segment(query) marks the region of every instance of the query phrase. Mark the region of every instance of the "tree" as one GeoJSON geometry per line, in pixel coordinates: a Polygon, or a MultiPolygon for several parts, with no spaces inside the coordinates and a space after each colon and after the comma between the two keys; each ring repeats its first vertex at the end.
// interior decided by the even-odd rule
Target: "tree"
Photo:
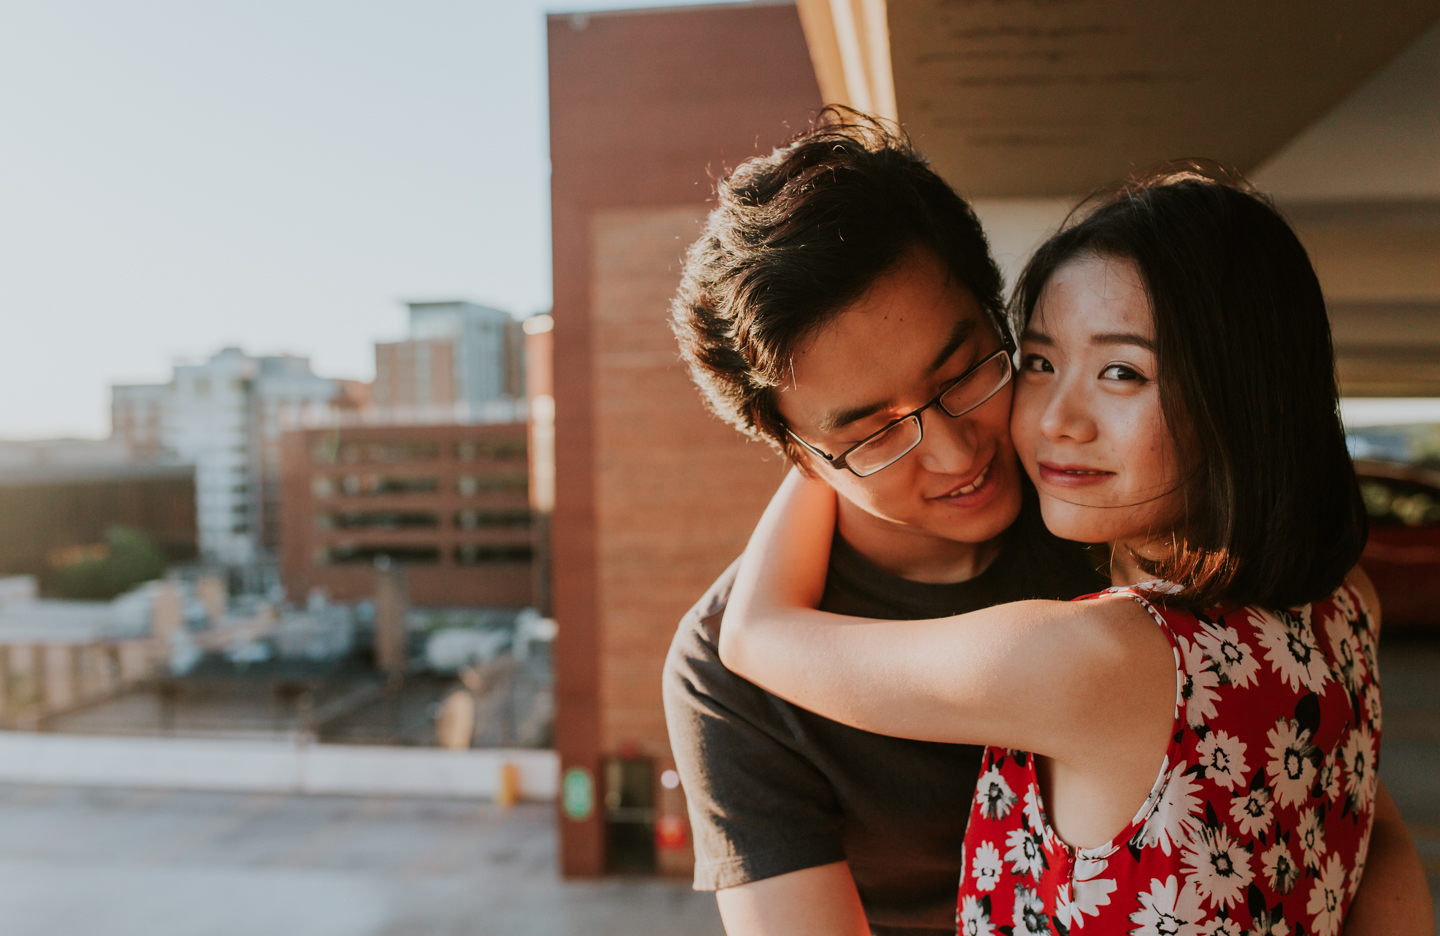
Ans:
{"type": "Polygon", "coordinates": [[[131,589],[136,585],[162,577],[166,568],[166,560],[163,553],[150,537],[140,531],[116,525],[108,531],[103,555],[81,559],[58,569],[53,580],[55,591],[60,597],[74,599],[108,600],[131,589]]]}

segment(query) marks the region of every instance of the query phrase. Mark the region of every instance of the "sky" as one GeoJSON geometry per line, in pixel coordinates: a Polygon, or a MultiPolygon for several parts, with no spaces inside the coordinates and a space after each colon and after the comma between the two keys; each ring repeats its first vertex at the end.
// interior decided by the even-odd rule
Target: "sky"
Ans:
{"type": "Polygon", "coordinates": [[[374,342],[403,336],[406,300],[465,298],[526,315],[549,308],[551,291],[544,13],[675,4],[677,0],[81,0],[6,0],[0,7],[0,439],[106,435],[111,382],[163,382],[175,360],[202,358],[229,344],[257,353],[305,354],[325,376],[371,379],[374,342]]]}

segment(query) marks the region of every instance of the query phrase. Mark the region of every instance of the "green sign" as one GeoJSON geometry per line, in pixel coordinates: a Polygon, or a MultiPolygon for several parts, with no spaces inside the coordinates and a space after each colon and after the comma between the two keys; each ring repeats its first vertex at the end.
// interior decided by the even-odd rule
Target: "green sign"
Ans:
{"type": "Polygon", "coordinates": [[[591,818],[594,808],[594,784],[592,774],[583,767],[572,767],[564,773],[562,788],[562,800],[564,813],[570,820],[581,821],[591,818]]]}

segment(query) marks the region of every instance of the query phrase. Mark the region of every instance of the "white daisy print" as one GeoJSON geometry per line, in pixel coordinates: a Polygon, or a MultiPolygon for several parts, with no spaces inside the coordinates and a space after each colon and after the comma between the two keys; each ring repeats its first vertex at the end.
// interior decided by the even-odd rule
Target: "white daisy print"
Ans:
{"type": "Polygon", "coordinates": [[[1291,890],[1300,872],[1300,868],[1296,864],[1287,844],[1277,839],[1271,848],[1261,855],[1261,864],[1269,886],[1275,893],[1286,894],[1291,890]]]}
{"type": "Polygon", "coordinates": [[[1187,765],[1182,761],[1170,773],[1159,801],[1136,835],[1135,840],[1142,848],[1158,844],[1167,856],[1172,853],[1172,849],[1187,840],[1194,814],[1199,810],[1199,799],[1195,794],[1201,789],[1186,772],[1187,765]]]}
{"type": "Polygon", "coordinates": [[[1332,854],[1319,873],[1312,886],[1306,910],[1312,919],[1312,931],[1318,936],[1336,936],[1342,923],[1341,908],[1346,888],[1346,872],[1340,856],[1332,854]]]}
{"type": "Polygon", "coordinates": [[[1297,830],[1298,840],[1301,847],[1303,863],[1307,867],[1318,870],[1320,866],[1320,861],[1327,848],[1324,836],[1324,829],[1317,810],[1313,808],[1304,811],[1301,815],[1300,823],[1297,830]]]}
{"type": "Polygon", "coordinates": [[[1206,936],[1246,936],[1245,930],[1234,919],[1227,919],[1215,918],[1202,926],[1201,932],[1206,936]]]}
{"type": "Polygon", "coordinates": [[[981,776],[977,782],[976,796],[985,816],[992,820],[1003,819],[1019,800],[997,768],[992,767],[981,776]]]}
{"type": "Polygon", "coordinates": [[[1131,936],[1202,936],[1204,929],[1202,925],[1203,914],[1198,893],[1188,882],[1183,887],[1175,876],[1171,875],[1164,882],[1152,879],[1149,893],[1141,892],[1137,896],[1141,908],[1129,915],[1129,919],[1136,927],[1130,931],[1131,936]]]}
{"type": "Polygon", "coordinates": [[[1220,678],[1209,658],[1198,644],[1192,644],[1183,636],[1177,635],[1176,639],[1184,658],[1184,679],[1180,692],[1185,705],[1187,723],[1193,728],[1201,726],[1218,715],[1214,703],[1219,699],[1216,690],[1220,683],[1220,678]]]}
{"type": "Polygon", "coordinates": [[[1056,918],[1068,929],[1083,928],[1086,916],[1099,917],[1101,907],[1109,905],[1111,895],[1117,888],[1116,880],[1099,877],[1108,869],[1107,859],[1086,859],[1077,855],[1073,870],[1073,897],[1070,883],[1063,884],[1057,890],[1056,918]]]}
{"type": "Polygon", "coordinates": [[[1374,826],[1373,821],[1367,825],[1356,854],[1355,864],[1351,871],[1349,882],[1349,896],[1353,899],[1358,890],[1368,857],[1368,850],[1374,826]]]}
{"type": "Polygon", "coordinates": [[[1265,655],[1274,670],[1297,692],[1302,685],[1311,692],[1323,694],[1325,683],[1329,675],[1329,668],[1310,625],[1310,607],[1306,606],[1295,612],[1272,612],[1259,609],[1249,609],[1250,620],[1256,627],[1258,641],[1266,650],[1265,655]]]}
{"type": "Polygon", "coordinates": [[[1359,811],[1367,811],[1372,805],[1376,788],[1375,751],[1374,739],[1367,727],[1363,727],[1351,731],[1341,751],[1341,758],[1345,771],[1345,789],[1354,807],[1359,811]]]}
{"type": "Polygon", "coordinates": [[[1339,748],[1333,750],[1325,758],[1318,769],[1316,784],[1315,788],[1321,791],[1322,795],[1334,801],[1339,795],[1340,787],[1340,775],[1339,748]]]}
{"type": "Polygon", "coordinates": [[[1290,936],[1291,930],[1284,918],[1283,908],[1277,907],[1264,912],[1253,918],[1250,936],[1290,936]]]}
{"type": "Polygon", "coordinates": [[[1214,826],[1203,826],[1196,830],[1183,849],[1182,869],[1189,874],[1188,883],[1195,887],[1202,900],[1207,902],[1215,909],[1228,908],[1242,901],[1244,892],[1254,877],[1250,863],[1251,853],[1231,838],[1228,830],[1224,825],[1214,826]]]}
{"type": "Polygon", "coordinates": [[[1013,873],[1018,876],[1030,875],[1038,882],[1046,867],[1046,860],[1043,851],[1041,837],[1021,829],[1013,829],[1008,834],[1006,843],[1010,848],[1005,855],[1005,860],[1010,863],[1013,873]]]}
{"type": "Polygon", "coordinates": [[[960,936],[994,936],[995,930],[991,922],[989,913],[977,898],[971,895],[966,895],[963,899],[960,910],[959,919],[959,930],[960,936]]]}
{"type": "Polygon", "coordinates": [[[1024,798],[1024,815],[1027,828],[1033,832],[1039,833],[1045,826],[1042,815],[1037,789],[1032,786],[1026,790],[1024,798]]]}
{"type": "Polygon", "coordinates": [[[1247,745],[1223,731],[1218,730],[1211,733],[1199,743],[1198,750],[1199,763],[1205,770],[1204,776],[1227,790],[1232,790],[1238,785],[1244,787],[1247,769],[1245,758],[1247,745]]]}
{"type": "Polygon", "coordinates": [[[1268,829],[1273,817],[1273,806],[1268,788],[1262,787],[1232,799],[1229,810],[1231,819],[1239,828],[1242,835],[1251,836],[1261,835],[1268,829]]]}
{"type": "Polygon", "coordinates": [[[1372,731],[1379,729],[1382,723],[1382,716],[1381,693],[1379,683],[1371,682],[1366,687],[1364,694],[1364,707],[1365,717],[1372,731]]]}
{"type": "Polygon", "coordinates": [[[1044,905],[1036,890],[1019,885],[1016,889],[1015,903],[1012,920],[1013,924],[1013,936],[1038,936],[1051,933],[1050,921],[1044,910],[1044,905]]]}
{"type": "Polygon", "coordinates": [[[974,856],[974,865],[972,872],[977,890],[984,891],[990,891],[994,889],[1003,868],[1001,857],[997,847],[989,841],[983,841],[975,851],[974,856]]]}
{"type": "Polygon", "coordinates": [[[1310,730],[1301,729],[1295,721],[1282,717],[1268,733],[1269,746],[1266,752],[1269,756],[1266,772],[1271,779],[1277,803],[1284,808],[1294,806],[1306,800],[1316,775],[1315,756],[1316,750],[1310,742],[1310,730]]]}
{"type": "Polygon", "coordinates": [[[1358,687],[1363,671],[1359,659],[1361,651],[1358,640],[1344,615],[1339,612],[1326,618],[1325,628],[1334,660],[1333,671],[1338,681],[1352,690],[1358,687]]]}
{"type": "Polygon", "coordinates": [[[1255,684],[1259,663],[1249,645],[1243,641],[1235,628],[1218,625],[1197,633],[1196,640],[1203,647],[1206,654],[1214,663],[1223,683],[1239,687],[1243,687],[1255,684]]]}

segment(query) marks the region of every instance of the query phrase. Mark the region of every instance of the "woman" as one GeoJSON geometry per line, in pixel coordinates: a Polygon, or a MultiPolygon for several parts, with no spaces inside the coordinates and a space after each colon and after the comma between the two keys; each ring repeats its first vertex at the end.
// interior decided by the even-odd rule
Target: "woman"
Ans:
{"type": "Polygon", "coordinates": [[[959,917],[964,931],[1134,933],[1339,932],[1362,872],[1374,810],[1380,719],[1375,661],[1379,603],[1356,563],[1366,538],[1364,514],[1339,421],[1328,323],[1318,282],[1294,233],[1262,198],[1190,172],[1128,185],[1042,247],[1020,280],[1015,307],[1022,338],[1012,429],[1017,452],[1039,491],[1046,526],[1062,538],[1110,545],[1112,592],[1077,603],[1028,601],[930,622],[864,622],[816,612],[835,509],[829,489],[791,475],[755,533],[725,616],[720,652],[727,666],[779,696],[861,729],[917,739],[990,744],[967,835],[959,917]]]}

